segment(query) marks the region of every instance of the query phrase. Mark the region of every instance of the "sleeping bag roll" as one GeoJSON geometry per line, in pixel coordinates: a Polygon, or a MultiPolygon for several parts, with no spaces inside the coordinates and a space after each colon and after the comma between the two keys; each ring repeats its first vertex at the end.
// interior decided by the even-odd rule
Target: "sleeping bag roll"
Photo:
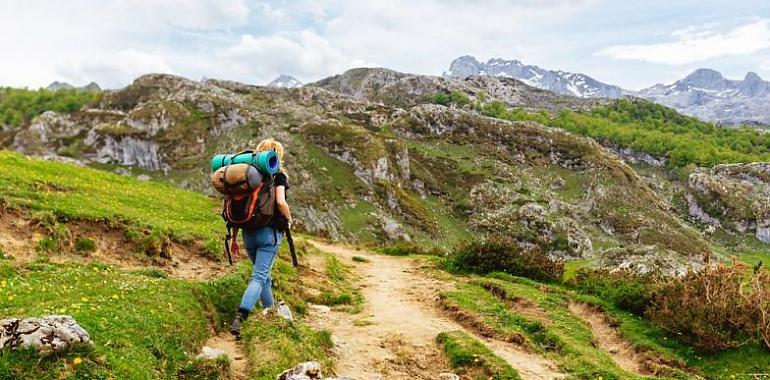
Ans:
{"type": "Polygon", "coordinates": [[[255,166],[262,174],[273,175],[279,170],[280,164],[277,154],[273,151],[256,152],[250,151],[245,151],[237,154],[220,154],[213,157],[212,162],[212,171],[216,171],[222,167],[232,164],[241,163],[246,163],[255,166]]]}
{"type": "Polygon", "coordinates": [[[258,171],[256,167],[246,163],[240,163],[223,166],[211,174],[211,182],[218,192],[226,195],[241,194],[250,192],[257,188],[262,181],[262,174],[258,171]]]}

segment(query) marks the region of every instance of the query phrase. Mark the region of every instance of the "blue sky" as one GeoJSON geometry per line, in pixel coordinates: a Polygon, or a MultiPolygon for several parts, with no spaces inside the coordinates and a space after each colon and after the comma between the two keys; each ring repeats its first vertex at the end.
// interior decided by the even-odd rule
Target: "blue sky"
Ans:
{"type": "Polygon", "coordinates": [[[631,89],[671,82],[702,66],[720,70],[729,78],[741,78],[751,70],[770,80],[770,2],[741,0],[723,1],[497,0],[471,2],[455,0],[308,1],[196,0],[72,0],[66,1],[0,0],[0,85],[39,87],[60,79],[79,85],[92,81],[111,88],[124,86],[137,76],[149,72],[166,72],[193,78],[209,77],[261,84],[284,72],[308,82],[355,67],[380,66],[407,72],[440,75],[455,57],[469,53],[483,60],[493,57],[516,59],[546,68],[586,73],[599,80],[631,89]]]}

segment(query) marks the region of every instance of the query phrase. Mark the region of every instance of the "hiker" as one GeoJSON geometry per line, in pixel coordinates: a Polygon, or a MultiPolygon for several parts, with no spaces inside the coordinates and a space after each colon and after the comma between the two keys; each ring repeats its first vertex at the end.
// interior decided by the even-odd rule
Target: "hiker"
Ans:
{"type": "MultiPolygon", "coordinates": [[[[283,231],[287,230],[292,222],[290,209],[286,199],[286,191],[289,187],[286,174],[283,169],[284,148],[280,142],[271,138],[261,141],[256,148],[257,152],[274,151],[281,162],[278,171],[273,178],[275,191],[276,213],[269,225],[258,228],[243,228],[243,240],[248,255],[253,264],[253,269],[249,283],[244,293],[235,318],[230,327],[230,332],[237,337],[240,337],[241,326],[256,306],[257,300],[261,301],[262,308],[266,310],[272,307],[274,303],[271,287],[272,283],[271,269],[283,236],[283,231]]],[[[240,251],[237,241],[238,229],[234,231],[231,247],[231,254],[236,259],[240,258],[240,251]]]]}

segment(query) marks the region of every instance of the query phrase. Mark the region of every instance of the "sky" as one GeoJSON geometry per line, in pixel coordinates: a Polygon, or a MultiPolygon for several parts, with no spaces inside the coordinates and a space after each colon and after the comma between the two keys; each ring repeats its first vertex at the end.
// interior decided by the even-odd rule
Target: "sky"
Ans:
{"type": "Polygon", "coordinates": [[[660,0],[636,1],[602,0],[427,0],[317,1],[309,0],[277,1],[235,0],[0,0],[0,86],[38,88],[57,80],[82,85],[94,81],[106,88],[118,88],[131,83],[137,76],[152,72],[172,73],[193,79],[216,78],[263,85],[283,72],[308,83],[356,67],[385,67],[403,72],[440,75],[458,55],[472,55],[483,61],[492,58],[516,59],[545,68],[585,73],[598,80],[634,90],[660,83],[670,83],[703,66],[718,70],[730,79],[741,79],[751,70],[770,80],[770,0],[694,1],[660,0]]]}

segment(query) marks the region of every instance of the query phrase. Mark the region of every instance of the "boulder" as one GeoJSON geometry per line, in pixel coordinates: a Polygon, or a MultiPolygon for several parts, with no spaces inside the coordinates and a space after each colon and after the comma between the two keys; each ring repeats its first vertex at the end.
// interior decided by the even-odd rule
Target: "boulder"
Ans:
{"type": "Polygon", "coordinates": [[[13,318],[0,320],[0,349],[31,348],[39,354],[44,355],[68,351],[78,347],[87,346],[93,346],[89,333],[80,326],[71,316],[59,315],[53,315],[45,317],[21,319],[13,318]]]}

